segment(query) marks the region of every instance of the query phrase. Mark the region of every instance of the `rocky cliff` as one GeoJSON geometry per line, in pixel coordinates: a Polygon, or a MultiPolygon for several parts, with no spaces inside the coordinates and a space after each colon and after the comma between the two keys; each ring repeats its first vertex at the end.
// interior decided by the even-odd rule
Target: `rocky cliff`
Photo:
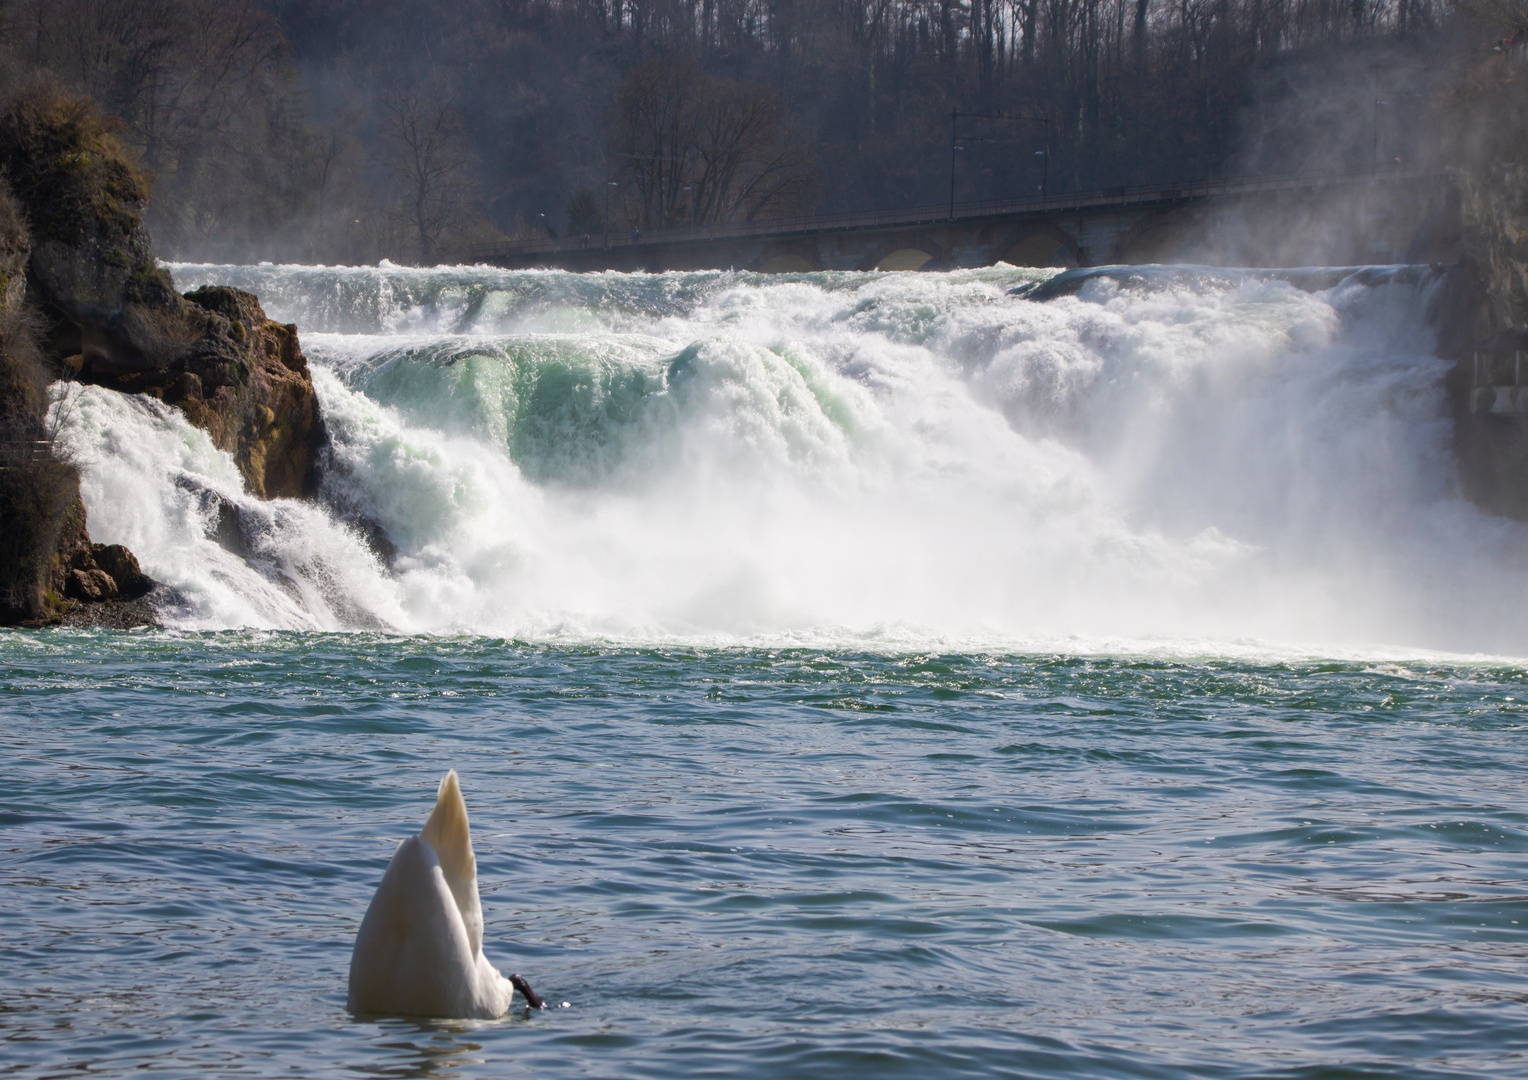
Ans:
{"type": "Polygon", "coordinates": [[[151,586],[127,549],[90,543],[75,469],[54,451],[47,422],[46,386],[55,378],[68,378],[126,393],[151,395],[177,407],[236,460],[249,492],[265,498],[305,496],[315,487],[315,462],[325,436],[312,381],[294,326],[272,322],[253,295],[226,288],[204,288],[182,297],[154,258],[142,220],[150,184],[90,102],[43,88],[22,93],[0,115],[0,267],[0,520],[0,622],[44,622],[61,618],[73,602],[122,601],[144,594],[151,586]]]}
{"type": "Polygon", "coordinates": [[[81,350],[61,358],[80,381],[127,393],[144,393],[178,407],[192,423],[209,433],[215,445],[233,455],[250,492],[264,498],[310,495],[315,485],[314,465],[325,436],[310,375],[295,327],[268,320],[255,295],[230,288],[206,286],[153,311],[149,317],[174,322],[168,331],[154,330],[172,340],[139,360],[124,362],[123,355],[134,356],[105,334],[66,330],[68,344],[81,350]]]}

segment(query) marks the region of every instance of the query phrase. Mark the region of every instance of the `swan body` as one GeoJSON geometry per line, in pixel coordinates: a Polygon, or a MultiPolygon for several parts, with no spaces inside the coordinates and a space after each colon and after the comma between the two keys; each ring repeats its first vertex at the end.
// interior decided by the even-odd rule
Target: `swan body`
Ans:
{"type": "Polygon", "coordinates": [[[483,924],[468,817],[454,769],[441,780],[434,809],[420,833],[402,842],[393,856],[363,920],[355,942],[350,966],[347,1007],[352,1013],[490,1019],[508,1012],[516,984],[503,977],[482,953],[483,924]]]}

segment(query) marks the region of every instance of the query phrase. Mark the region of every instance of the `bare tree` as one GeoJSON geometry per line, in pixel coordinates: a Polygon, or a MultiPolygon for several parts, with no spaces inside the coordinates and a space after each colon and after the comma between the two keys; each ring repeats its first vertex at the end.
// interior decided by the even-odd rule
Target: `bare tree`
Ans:
{"type": "Polygon", "coordinates": [[[734,82],[708,77],[693,67],[653,60],[634,68],[621,86],[614,145],[624,173],[636,195],[632,218],[643,227],[684,222],[713,223],[777,216],[802,210],[813,179],[807,155],[791,140],[781,120],[778,94],[762,84],[734,82]]]}
{"type": "Polygon", "coordinates": [[[494,177],[484,200],[501,230],[566,206],[576,235],[608,225],[606,208],[640,226],[926,204],[948,198],[950,112],[994,115],[971,126],[957,162],[958,199],[1008,198],[1035,192],[1044,176],[1052,190],[1195,179],[1234,169],[1353,168],[1378,156],[1377,143],[1420,143],[1426,78],[1389,74],[1345,101],[1331,91],[1344,71],[1391,49],[1413,66],[1438,65],[1447,32],[1482,49],[1528,25],[1528,0],[452,0],[0,0],[0,86],[45,74],[124,120],[123,136],[158,178],[147,217],[160,250],[175,258],[440,258],[484,223],[470,178],[494,177]],[[431,82],[395,86],[399,71],[452,71],[451,93],[431,82]]]}
{"type": "Polygon", "coordinates": [[[411,80],[394,86],[379,97],[379,117],[383,143],[382,163],[396,183],[404,214],[417,238],[417,258],[427,266],[436,262],[443,234],[466,221],[471,193],[470,173],[471,153],[455,103],[455,95],[436,85],[411,80]]]}
{"type": "Polygon", "coordinates": [[[635,196],[628,199],[627,217],[643,228],[682,220],[680,206],[686,179],[693,171],[698,139],[692,98],[699,88],[699,77],[692,68],[651,60],[632,69],[620,87],[613,152],[635,196]]]}
{"type": "Polygon", "coordinates": [[[265,216],[251,204],[292,177],[276,175],[271,165],[280,154],[281,121],[288,95],[278,67],[283,42],[273,15],[255,0],[221,0],[215,4],[186,0],[14,0],[13,7],[33,27],[26,44],[33,66],[47,72],[73,91],[84,93],[124,123],[123,138],[155,176],[158,198],[150,209],[150,222],[160,243],[172,253],[194,239],[227,228],[233,218],[265,216]]]}

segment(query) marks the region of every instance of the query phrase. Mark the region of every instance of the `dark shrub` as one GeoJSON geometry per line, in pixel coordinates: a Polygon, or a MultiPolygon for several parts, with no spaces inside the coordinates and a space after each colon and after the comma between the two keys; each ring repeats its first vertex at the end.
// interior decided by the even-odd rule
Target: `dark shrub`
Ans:
{"type": "Polygon", "coordinates": [[[79,478],[74,467],[51,458],[22,463],[12,459],[14,463],[0,462],[0,546],[0,623],[47,619],[56,616],[60,598],[53,594],[57,555],[62,534],[83,511],[79,506],[79,478]]]}

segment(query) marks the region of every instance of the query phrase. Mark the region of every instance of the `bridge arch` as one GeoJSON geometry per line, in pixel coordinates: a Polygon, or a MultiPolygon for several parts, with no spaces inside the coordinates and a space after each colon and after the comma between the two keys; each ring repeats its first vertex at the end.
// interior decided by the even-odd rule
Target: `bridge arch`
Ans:
{"type": "Polygon", "coordinates": [[[1053,226],[1045,226],[1016,236],[1011,235],[995,247],[992,262],[1005,262],[1015,266],[1036,267],[1075,267],[1081,265],[1080,249],[1076,241],[1066,232],[1053,226]]]}
{"type": "Polygon", "coordinates": [[[873,269],[880,271],[891,271],[920,270],[937,261],[937,256],[917,246],[897,247],[876,259],[873,269]]]}
{"type": "Polygon", "coordinates": [[[900,230],[894,233],[882,234],[878,241],[860,248],[859,267],[863,271],[914,270],[934,270],[947,268],[949,264],[948,252],[935,236],[924,230],[900,230]]]}
{"type": "Polygon", "coordinates": [[[1175,209],[1145,217],[1118,239],[1110,261],[1128,264],[1146,264],[1179,261],[1182,253],[1191,243],[1197,222],[1194,216],[1180,209],[1175,209]]]}
{"type": "Polygon", "coordinates": [[[821,269],[816,244],[806,240],[777,240],[763,244],[757,263],[751,267],[758,273],[807,273],[821,269]]]}

